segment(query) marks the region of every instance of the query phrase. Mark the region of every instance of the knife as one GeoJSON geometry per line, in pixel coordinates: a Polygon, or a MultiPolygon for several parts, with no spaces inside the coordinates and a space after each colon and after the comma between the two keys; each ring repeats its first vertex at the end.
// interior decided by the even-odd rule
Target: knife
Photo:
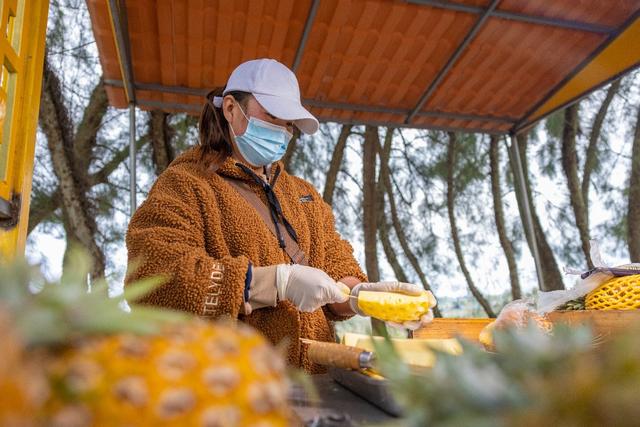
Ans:
{"type": "MultiPolygon", "coordinates": [[[[360,370],[365,369],[375,373],[379,373],[375,365],[376,360],[376,356],[374,352],[365,350],[361,348],[330,342],[324,342],[301,338],[300,341],[307,346],[308,356],[312,362],[325,366],[347,369],[360,370]]],[[[429,367],[421,366],[407,363],[407,367],[412,374],[423,375],[431,370],[429,367]]]]}
{"type": "Polygon", "coordinates": [[[311,361],[321,365],[349,369],[363,369],[372,368],[375,360],[375,355],[373,352],[354,347],[336,343],[316,341],[308,339],[300,338],[301,342],[307,346],[308,357],[311,361]]]}

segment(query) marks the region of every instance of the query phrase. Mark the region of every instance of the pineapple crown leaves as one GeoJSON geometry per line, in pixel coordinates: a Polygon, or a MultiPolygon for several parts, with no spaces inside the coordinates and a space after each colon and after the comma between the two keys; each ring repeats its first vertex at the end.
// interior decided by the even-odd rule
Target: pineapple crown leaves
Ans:
{"type": "Polygon", "coordinates": [[[71,250],[65,265],[64,272],[59,282],[48,282],[36,267],[30,266],[25,262],[18,260],[9,265],[0,266],[0,304],[8,309],[26,345],[47,345],[64,344],[76,339],[97,335],[106,335],[118,333],[151,334],[159,333],[165,325],[186,321],[190,317],[184,314],[162,309],[134,306],[127,310],[126,301],[134,301],[153,290],[164,281],[160,278],[146,279],[128,286],[124,293],[111,299],[108,295],[108,284],[103,280],[94,281],[89,288],[87,281],[90,263],[88,257],[81,250],[71,250]]]}
{"type": "Polygon", "coordinates": [[[405,425],[412,426],[432,425],[437,426],[494,426],[509,425],[509,418],[512,414],[525,412],[543,398],[536,391],[540,381],[547,381],[572,368],[577,360],[594,347],[589,329],[583,328],[556,327],[552,337],[531,324],[525,328],[513,328],[495,332],[497,353],[487,353],[474,344],[460,339],[464,352],[458,356],[436,351],[437,359],[434,367],[421,373],[411,372],[401,359],[388,336],[383,342],[374,341],[380,370],[389,381],[392,392],[399,404],[406,408],[409,419],[405,425]]]}

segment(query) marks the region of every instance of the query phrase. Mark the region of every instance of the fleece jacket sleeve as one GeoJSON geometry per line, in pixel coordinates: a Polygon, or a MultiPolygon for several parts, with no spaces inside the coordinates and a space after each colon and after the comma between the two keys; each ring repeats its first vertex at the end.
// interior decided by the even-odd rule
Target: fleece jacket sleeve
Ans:
{"type": "MultiPolygon", "coordinates": [[[[324,258],[322,268],[327,274],[335,280],[350,276],[356,277],[362,281],[367,281],[366,276],[361,269],[353,254],[353,249],[350,243],[342,238],[335,228],[335,219],[331,207],[320,198],[320,204],[321,220],[323,224],[324,235],[322,240],[324,245],[324,258]]],[[[329,320],[336,321],[345,320],[353,316],[339,316],[334,314],[328,307],[324,307],[325,314],[329,320]]]]}
{"type": "Polygon", "coordinates": [[[224,315],[236,318],[243,309],[243,294],[249,261],[245,256],[226,256],[218,259],[211,257],[205,249],[203,216],[199,209],[204,200],[212,200],[204,195],[207,190],[186,174],[178,171],[167,171],[158,180],[145,201],[136,212],[130,222],[126,238],[130,271],[126,280],[127,285],[141,278],[162,276],[164,283],[137,302],[190,312],[205,317],[214,318],[224,315]]]}

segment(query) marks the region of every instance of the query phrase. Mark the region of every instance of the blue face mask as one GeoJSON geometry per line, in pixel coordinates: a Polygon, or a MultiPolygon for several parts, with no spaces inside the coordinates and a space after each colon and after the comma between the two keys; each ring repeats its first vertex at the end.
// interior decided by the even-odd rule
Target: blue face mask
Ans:
{"type": "Polygon", "coordinates": [[[242,135],[236,136],[231,126],[231,131],[234,136],[237,147],[244,159],[252,165],[257,167],[261,166],[265,166],[281,159],[286,152],[287,146],[293,135],[283,127],[253,117],[247,118],[242,108],[238,106],[248,122],[247,128],[242,135]]]}

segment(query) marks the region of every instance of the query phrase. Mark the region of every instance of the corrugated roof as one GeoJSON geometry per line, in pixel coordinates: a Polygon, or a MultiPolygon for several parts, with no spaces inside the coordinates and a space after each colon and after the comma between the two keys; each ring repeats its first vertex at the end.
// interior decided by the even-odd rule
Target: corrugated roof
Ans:
{"type": "Polygon", "coordinates": [[[264,56],[276,59],[295,69],[305,102],[321,120],[330,121],[504,132],[514,131],[640,64],[640,0],[467,0],[463,1],[397,0],[128,0],[87,0],[112,105],[125,108],[129,100],[122,83],[133,78],[135,102],[142,107],[198,113],[203,103],[202,94],[214,87],[224,85],[230,72],[242,61],[264,56]],[[124,28],[118,43],[118,23],[124,28]]]}

